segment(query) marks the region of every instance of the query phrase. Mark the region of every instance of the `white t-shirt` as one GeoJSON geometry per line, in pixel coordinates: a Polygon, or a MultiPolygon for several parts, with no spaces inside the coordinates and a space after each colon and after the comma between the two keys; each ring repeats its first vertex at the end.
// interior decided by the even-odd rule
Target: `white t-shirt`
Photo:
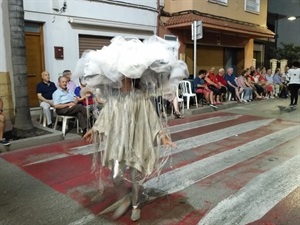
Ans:
{"type": "Polygon", "coordinates": [[[292,84],[300,84],[300,68],[295,68],[297,69],[289,69],[288,72],[287,76],[289,77],[289,83],[292,84]]]}

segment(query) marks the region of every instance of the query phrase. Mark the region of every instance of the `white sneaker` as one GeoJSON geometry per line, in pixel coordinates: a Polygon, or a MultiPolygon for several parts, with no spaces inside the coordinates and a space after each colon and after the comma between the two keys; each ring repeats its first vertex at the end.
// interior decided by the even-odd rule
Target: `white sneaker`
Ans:
{"type": "Polygon", "coordinates": [[[247,100],[243,99],[241,101],[245,103],[247,103],[247,100]]]}
{"type": "Polygon", "coordinates": [[[214,104],[210,104],[209,106],[215,109],[217,109],[219,108],[215,105],[214,104]]]}
{"type": "Polygon", "coordinates": [[[131,203],[131,199],[129,195],[126,195],[122,200],[121,204],[120,205],[114,213],[113,215],[113,219],[116,220],[122,216],[127,210],[129,207],[131,203]]]}
{"type": "Polygon", "coordinates": [[[141,210],[138,208],[132,210],[131,219],[132,221],[136,221],[140,219],[141,210]]]}

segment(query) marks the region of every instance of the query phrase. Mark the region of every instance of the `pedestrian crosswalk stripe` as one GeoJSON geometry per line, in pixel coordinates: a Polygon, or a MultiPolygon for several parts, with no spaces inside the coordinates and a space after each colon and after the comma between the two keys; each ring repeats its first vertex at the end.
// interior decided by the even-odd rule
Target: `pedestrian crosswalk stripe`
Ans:
{"type": "Polygon", "coordinates": [[[203,225],[220,224],[224,225],[241,224],[247,224],[255,221],[261,218],[279,202],[295,189],[300,186],[300,155],[297,155],[276,167],[259,175],[251,180],[235,194],[227,198],[222,201],[206,215],[201,220],[197,225],[203,225]]]}
{"type": "MultiPolygon", "coordinates": [[[[273,119],[266,119],[264,120],[252,121],[225,128],[223,129],[192,137],[176,141],[177,148],[172,149],[172,151],[165,151],[162,146],[161,153],[162,157],[164,157],[171,154],[175,154],[189,149],[197,147],[217,141],[256,129],[267,125],[274,121],[273,119]]],[[[90,144],[85,146],[74,148],[69,151],[68,150],[68,154],[62,153],[64,154],[59,154],[45,158],[23,166],[27,166],[35,164],[42,163],[62,158],[68,157],[71,155],[76,155],[80,154],[83,155],[87,155],[91,154],[99,149],[104,149],[100,147],[95,151],[96,146],[94,144],[90,144]]],[[[238,118],[241,116],[227,116],[219,118],[215,117],[212,119],[219,121],[224,121],[233,120],[238,118]]],[[[185,129],[191,123],[187,123],[188,125],[185,124],[181,125],[174,126],[175,128],[171,130],[174,133],[178,132],[185,129]]],[[[200,123],[193,123],[193,127],[205,126],[213,123],[211,120],[205,120],[200,123]]]]}
{"type": "Polygon", "coordinates": [[[260,128],[269,124],[275,120],[272,119],[264,119],[266,120],[252,121],[248,122],[229,127],[211,132],[184,139],[179,140],[175,142],[178,148],[174,148],[171,152],[172,153],[166,152],[162,149],[161,151],[161,155],[168,154],[174,154],[188,150],[194,148],[201,146],[227,138],[254,130],[260,128]]]}
{"type": "Polygon", "coordinates": [[[196,121],[173,126],[169,127],[170,132],[171,134],[188,130],[195,128],[197,128],[215,124],[222,122],[229,121],[237,119],[241,117],[241,115],[235,115],[231,116],[224,116],[212,117],[205,119],[196,121]]]}
{"type": "Polygon", "coordinates": [[[292,127],[286,128],[276,132],[257,139],[232,149],[195,162],[175,169],[171,171],[161,174],[159,178],[156,177],[146,181],[144,186],[147,188],[153,188],[157,189],[162,190],[162,193],[167,194],[176,193],[174,192],[180,191],[189,186],[201,180],[226,169],[232,166],[269,150],[294,138],[299,136],[297,125],[292,127]]]}

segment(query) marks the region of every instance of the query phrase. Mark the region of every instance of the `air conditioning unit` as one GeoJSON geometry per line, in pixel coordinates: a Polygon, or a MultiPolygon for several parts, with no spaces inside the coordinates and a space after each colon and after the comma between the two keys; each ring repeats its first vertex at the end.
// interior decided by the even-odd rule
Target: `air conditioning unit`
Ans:
{"type": "Polygon", "coordinates": [[[178,37],[173,35],[164,35],[164,39],[168,41],[176,41],[177,42],[178,41],[178,37]]]}
{"type": "Polygon", "coordinates": [[[168,50],[170,50],[172,54],[173,56],[174,54],[174,58],[178,59],[179,47],[178,37],[173,35],[164,35],[164,39],[170,43],[168,50]]]}

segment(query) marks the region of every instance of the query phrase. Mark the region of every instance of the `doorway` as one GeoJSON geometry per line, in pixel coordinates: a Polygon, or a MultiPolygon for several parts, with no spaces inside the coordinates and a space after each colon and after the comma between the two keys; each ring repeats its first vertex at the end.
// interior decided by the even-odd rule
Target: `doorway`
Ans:
{"type": "Polygon", "coordinates": [[[27,75],[27,85],[28,91],[29,107],[38,107],[39,103],[36,92],[36,86],[41,80],[41,72],[45,70],[44,55],[44,48],[43,39],[42,24],[37,23],[25,22],[25,37],[26,53],[27,75]]]}

